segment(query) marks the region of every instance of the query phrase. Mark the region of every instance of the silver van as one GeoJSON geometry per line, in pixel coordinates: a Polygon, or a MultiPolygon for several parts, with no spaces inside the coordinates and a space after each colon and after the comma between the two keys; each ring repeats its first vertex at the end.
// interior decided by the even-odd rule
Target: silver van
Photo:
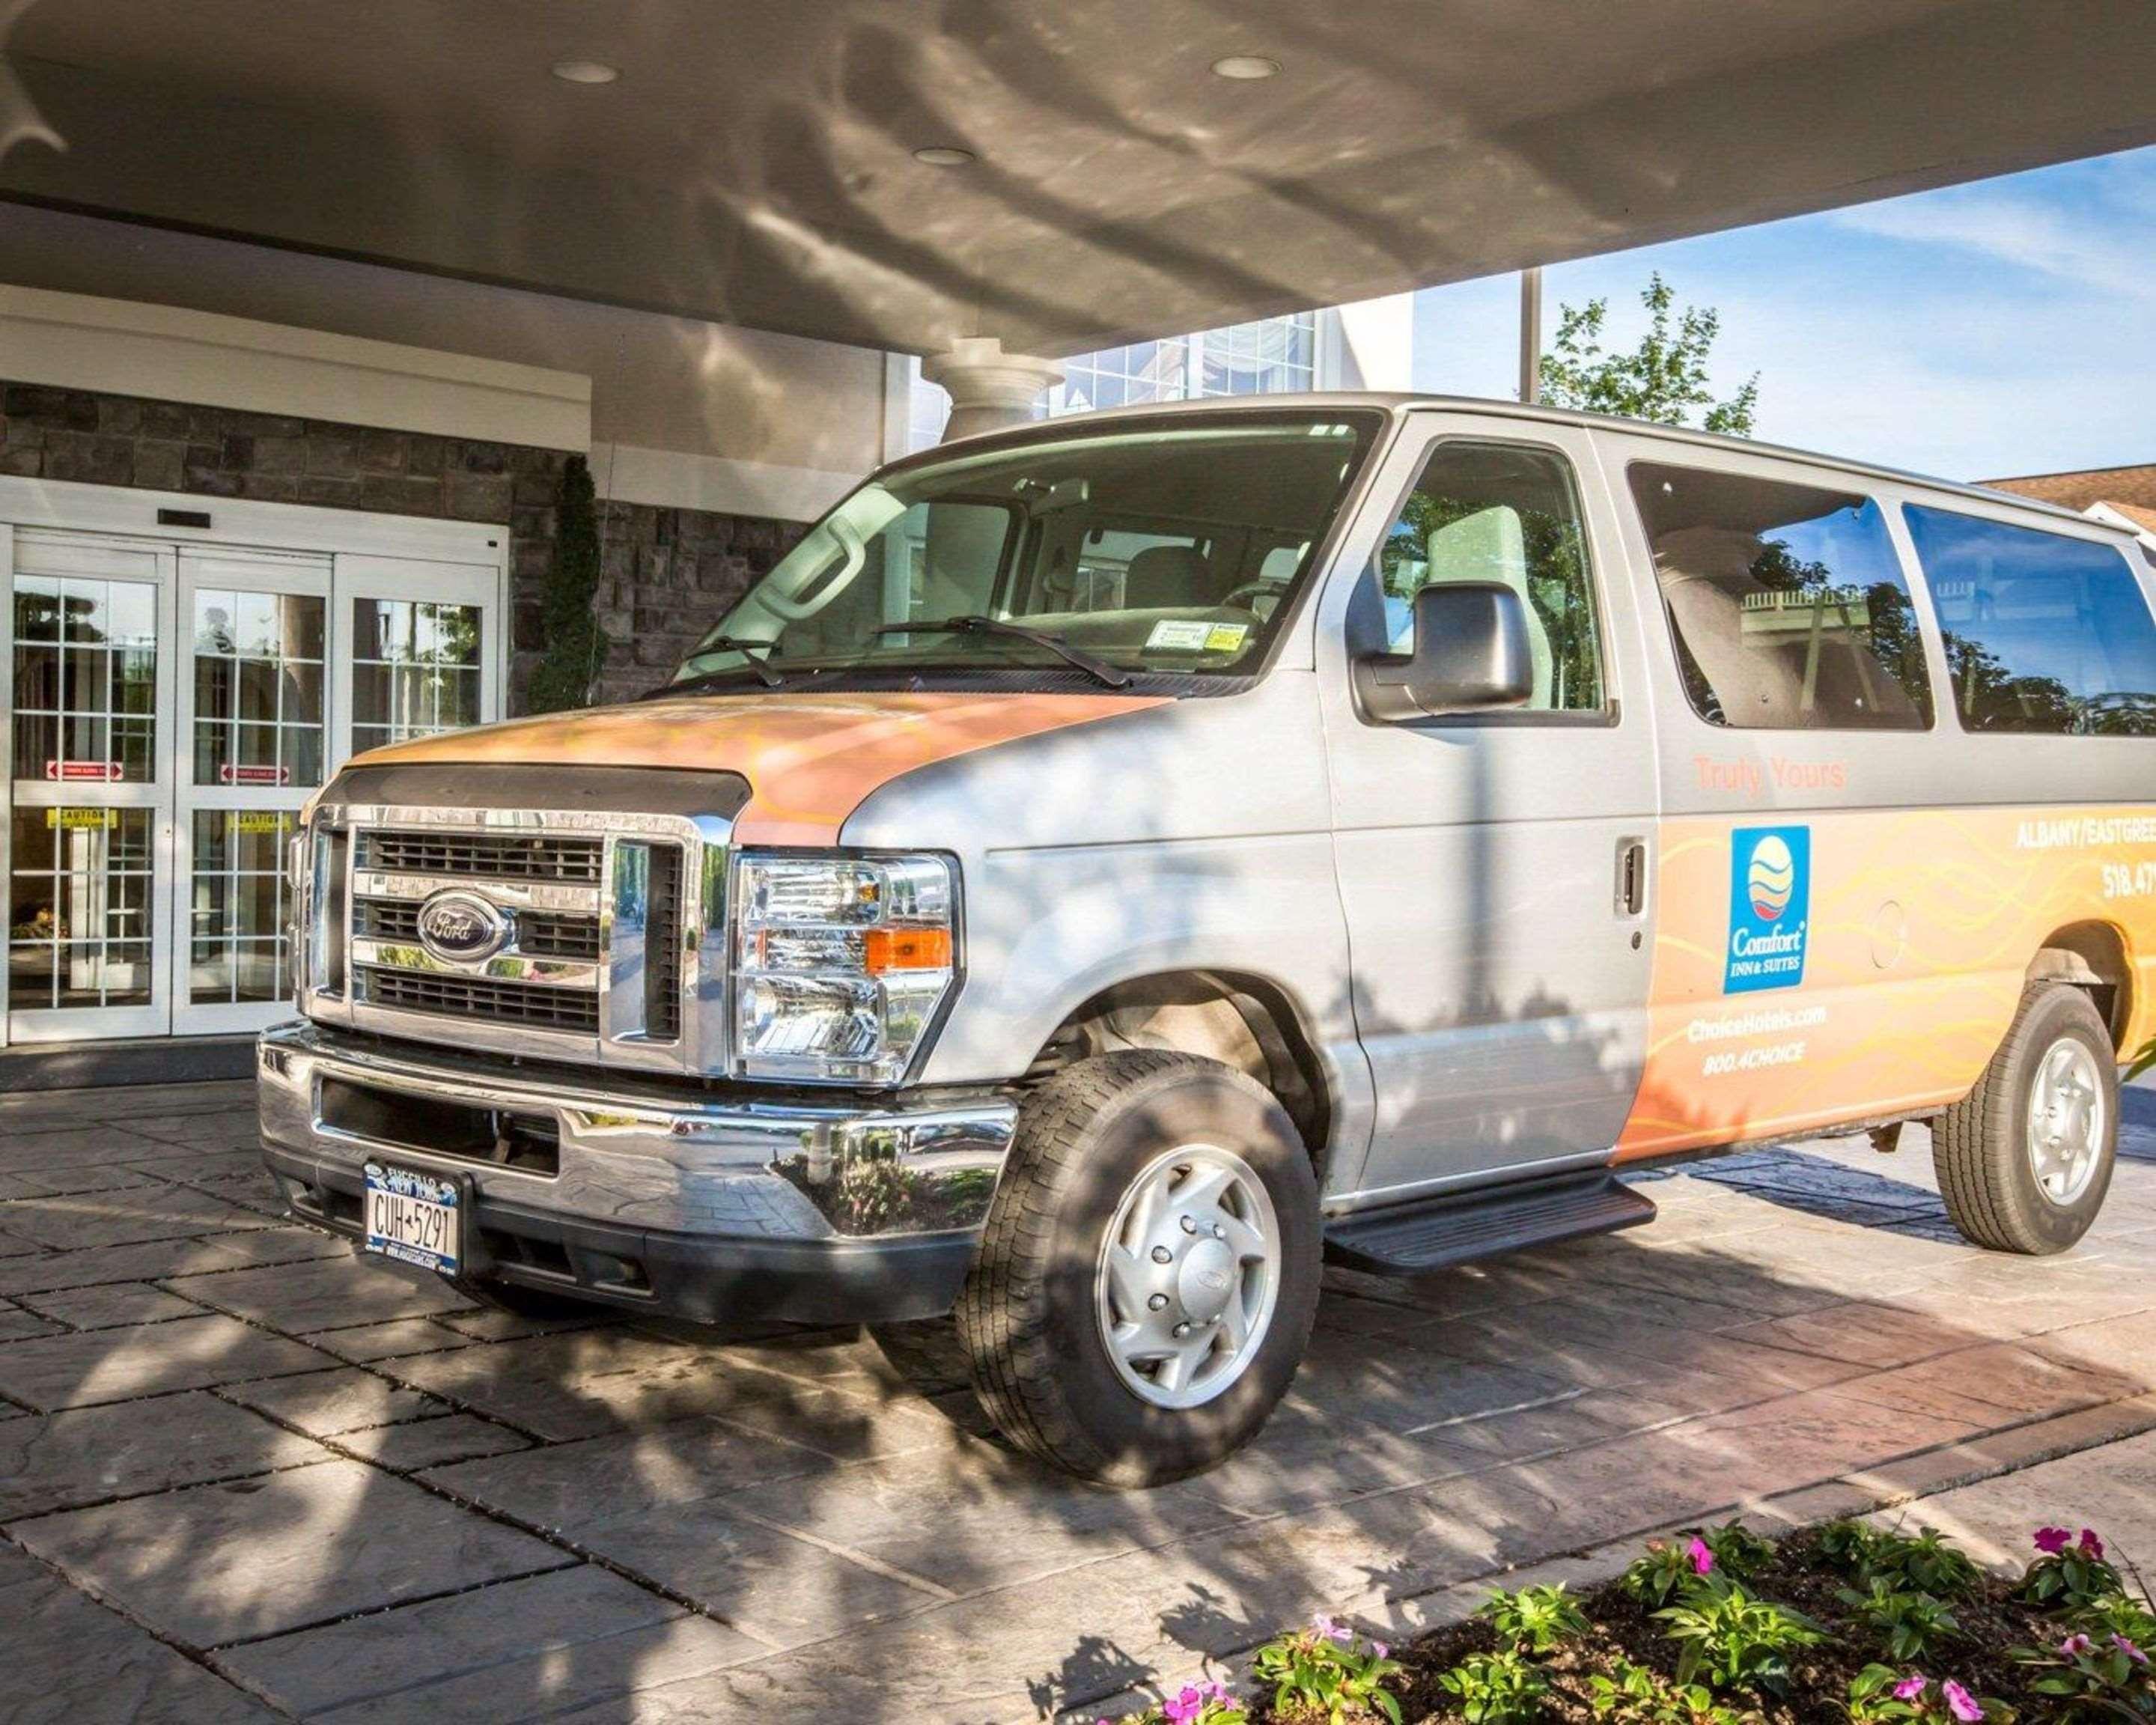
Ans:
{"type": "Polygon", "coordinates": [[[571,1298],[693,1318],[867,1322],[898,1359],[960,1356],[988,1412],[1016,1444],[1088,1477],[1150,1483],[1209,1466],[1257,1430],[1296,1370],[1327,1260],[1402,1275],[1650,1219],[1625,1169],[1790,1134],[1928,1124],[1948,1211],[1971,1240],[2010,1253],[2061,1250],[2088,1228],[2111,1177],[2121,1063],[2156,1029],[2156,583],[2132,538],[2024,501],[1743,442],[1498,403],[1327,395],[1091,415],[959,442],[880,470],[813,527],[646,701],[414,741],[356,758],[311,803],[294,850],[300,1019],[259,1046],[264,1151],[296,1214],[510,1304],[571,1298]]]}

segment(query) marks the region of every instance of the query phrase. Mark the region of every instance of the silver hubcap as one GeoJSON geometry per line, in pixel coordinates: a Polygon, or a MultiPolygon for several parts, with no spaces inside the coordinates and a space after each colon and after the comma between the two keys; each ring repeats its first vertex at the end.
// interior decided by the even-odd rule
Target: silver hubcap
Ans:
{"type": "Polygon", "coordinates": [[[1200,1405],[1224,1394],[1245,1371],[1269,1328],[1278,1293],[1280,1249],[1276,1214],[1264,1185],[1247,1163],[1231,1152],[1210,1145],[1186,1145],[1159,1156],[1132,1181],[1109,1222],[1096,1276],[1096,1307],[1101,1334],[1120,1378],[1136,1395],[1155,1405],[1181,1409],[1200,1405]]]}
{"type": "Polygon", "coordinates": [[[2106,1134],[2106,1095],[2097,1060],[2087,1046],[2077,1039],[2062,1038],[2046,1051],[2038,1067],[2030,1098],[2027,1141],[2030,1165],[2040,1189],[2051,1203],[2062,1206],[2072,1204],[2086,1192],[2095,1176],[2106,1134]]]}

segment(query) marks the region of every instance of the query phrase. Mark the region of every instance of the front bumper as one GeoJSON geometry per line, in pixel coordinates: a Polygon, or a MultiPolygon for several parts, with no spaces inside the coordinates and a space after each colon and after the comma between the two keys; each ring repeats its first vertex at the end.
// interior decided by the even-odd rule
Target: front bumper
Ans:
{"type": "Polygon", "coordinates": [[[466,1273],[699,1321],[886,1322],[937,1316],[955,1304],[1015,1127],[1015,1102],[993,1089],[850,1105],[836,1098],[720,1099],[677,1084],[425,1050],[300,1022],[264,1032],[258,1046],[259,1106],[264,1159],[301,1218],[357,1237],[366,1163],[388,1161],[465,1181],[470,1192],[466,1273]]]}

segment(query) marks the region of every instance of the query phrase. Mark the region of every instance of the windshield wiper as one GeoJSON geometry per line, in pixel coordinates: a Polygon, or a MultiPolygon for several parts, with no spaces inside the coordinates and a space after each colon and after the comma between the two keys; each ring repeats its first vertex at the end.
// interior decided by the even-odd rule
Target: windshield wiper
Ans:
{"type": "MultiPolygon", "coordinates": [[[[767,656],[774,646],[771,641],[729,636],[707,638],[698,644],[697,656],[714,651],[733,651],[740,653],[745,662],[767,689],[781,687],[784,679],[749,649],[760,649],[767,656]]],[[[711,671],[654,688],[639,699],[653,699],[682,693],[721,680],[733,674],[730,669],[711,671]]]]}
{"type": "Polygon", "coordinates": [[[1002,619],[973,613],[942,619],[886,624],[872,631],[876,636],[917,633],[969,634],[1010,637],[1043,647],[1110,688],[1122,689],[1131,685],[1132,677],[1119,668],[1075,646],[1061,636],[1002,619]]]}

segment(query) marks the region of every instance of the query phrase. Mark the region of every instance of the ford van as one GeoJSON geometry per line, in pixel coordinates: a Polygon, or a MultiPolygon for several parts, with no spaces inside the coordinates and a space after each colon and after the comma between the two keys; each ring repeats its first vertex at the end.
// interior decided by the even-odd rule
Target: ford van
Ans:
{"type": "Polygon", "coordinates": [[[2089,1228],[2112,1178],[2121,1062],[2156,1032],[2156,642],[2150,567],[2133,540],[2091,521],[1992,493],[1691,432],[1491,403],[1320,395],[1094,415],[966,439],[881,469],[813,526],[647,700],[413,741],[355,758],[310,805],[294,853],[299,1020],[264,1036],[259,1058],[264,1155],[296,1214],[511,1304],[563,1297],[690,1319],[865,1322],[900,1360],[954,1356],[1011,1441],[1087,1477],[1147,1483],[1204,1468],[1256,1431],[1297,1368],[1327,1260],[1404,1276],[1650,1219],[1626,1171],[1771,1138],[1926,1122],[1948,1214],[1969,1240],[2007,1254],[2058,1252],[2089,1228]]]}

